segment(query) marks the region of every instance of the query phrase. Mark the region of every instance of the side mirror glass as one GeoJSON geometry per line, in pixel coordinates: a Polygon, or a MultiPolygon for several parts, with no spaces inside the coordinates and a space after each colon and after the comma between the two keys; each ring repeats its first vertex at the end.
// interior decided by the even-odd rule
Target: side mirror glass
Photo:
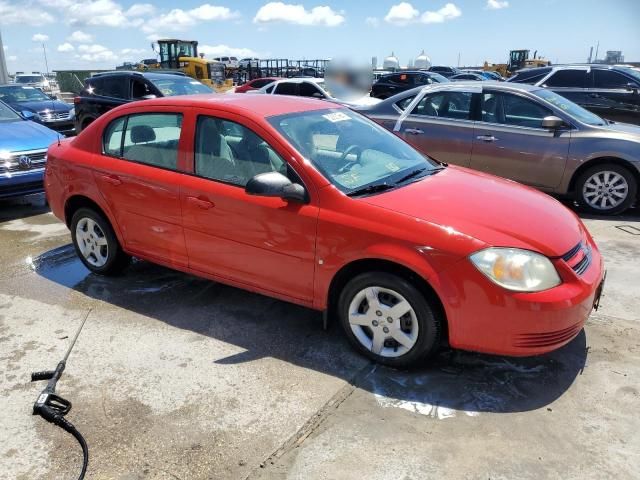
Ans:
{"type": "Polygon", "coordinates": [[[556,116],[548,116],[544,118],[543,117],[541,124],[542,128],[544,128],[554,130],[561,128],[565,124],[563,120],[560,118],[556,116]]]}
{"type": "Polygon", "coordinates": [[[141,97],[139,98],[142,100],[148,100],[157,98],[157,96],[153,94],[148,94],[141,97]]]}
{"type": "Polygon", "coordinates": [[[35,117],[35,113],[31,111],[27,110],[23,110],[21,113],[22,116],[27,120],[31,120],[35,117]]]}
{"type": "Polygon", "coordinates": [[[278,197],[288,201],[294,201],[303,203],[306,202],[306,192],[303,186],[297,183],[293,183],[285,176],[278,172],[265,172],[257,175],[250,179],[245,187],[245,192],[250,195],[273,197],[278,197]]]}
{"type": "Polygon", "coordinates": [[[316,93],[313,93],[312,97],[322,99],[326,97],[322,94],[323,93],[318,92],[314,92],[316,93]]]}
{"type": "Polygon", "coordinates": [[[631,82],[630,82],[626,84],[626,89],[633,92],[635,94],[639,93],[638,92],[638,85],[635,84],[631,82]]]}

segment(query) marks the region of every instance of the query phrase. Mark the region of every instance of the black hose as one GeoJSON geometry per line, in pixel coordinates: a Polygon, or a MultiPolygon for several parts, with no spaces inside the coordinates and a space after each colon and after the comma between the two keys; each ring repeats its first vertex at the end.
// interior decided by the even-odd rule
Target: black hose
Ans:
{"type": "Polygon", "coordinates": [[[74,425],[63,417],[61,417],[61,421],[57,424],[63,429],[68,432],[77,440],[80,445],[82,449],[83,455],[83,459],[82,468],[77,480],[83,480],[85,476],[88,465],[89,457],[88,447],[86,442],[84,438],[80,432],[76,429],[74,425]]]}

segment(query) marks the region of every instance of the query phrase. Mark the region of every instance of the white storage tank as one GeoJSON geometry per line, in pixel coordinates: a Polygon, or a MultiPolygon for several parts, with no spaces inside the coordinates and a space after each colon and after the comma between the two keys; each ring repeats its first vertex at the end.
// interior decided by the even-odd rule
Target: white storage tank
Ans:
{"type": "Polygon", "coordinates": [[[384,59],[383,64],[383,69],[386,70],[395,70],[399,69],[399,61],[397,57],[396,58],[393,52],[392,53],[392,54],[384,59]]]}
{"type": "Polygon", "coordinates": [[[419,56],[415,59],[414,66],[417,69],[427,69],[431,67],[432,65],[430,58],[427,56],[424,50],[423,49],[419,56]]]}

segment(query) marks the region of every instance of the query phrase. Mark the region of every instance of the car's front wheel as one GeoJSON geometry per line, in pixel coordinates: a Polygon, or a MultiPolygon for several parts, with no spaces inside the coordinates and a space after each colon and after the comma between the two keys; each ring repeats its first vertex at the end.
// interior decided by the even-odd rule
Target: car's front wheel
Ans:
{"type": "Polygon", "coordinates": [[[347,337],[357,350],[379,363],[396,367],[409,367],[418,364],[438,348],[441,332],[441,321],[435,308],[414,285],[401,277],[383,272],[371,272],[356,276],[343,289],[338,302],[340,320],[347,337]]]}
{"type": "Polygon", "coordinates": [[[588,169],[579,177],[576,186],[576,199],[589,213],[608,215],[618,214],[630,207],[637,195],[637,182],[632,173],[624,167],[616,164],[609,163],[597,165],[588,169]]]}
{"type": "Polygon", "coordinates": [[[81,208],[72,216],[71,229],[72,240],[77,254],[83,263],[90,271],[104,275],[113,275],[118,273],[129,264],[130,257],[124,253],[108,220],[101,214],[89,208],[81,208]]]}

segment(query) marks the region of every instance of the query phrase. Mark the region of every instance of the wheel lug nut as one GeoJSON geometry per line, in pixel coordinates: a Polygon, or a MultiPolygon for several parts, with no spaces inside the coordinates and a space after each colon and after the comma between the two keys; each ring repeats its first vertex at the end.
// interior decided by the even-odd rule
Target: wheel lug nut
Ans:
{"type": "Polygon", "coordinates": [[[383,329],[384,333],[388,333],[389,332],[389,328],[385,326],[384,328],[383,326],[383,329]]]}
{"type": "Polygon", "coordinates": [[[376,310],[376,315],[378,316],[382,316],[382,313],[379,309],[377,312],[376,310]]]}
{"type": "Polygon", "coordinates": [[[372,323],[373,326],[376,327],[377,327],[379,323],[378,322],[377,320],[373,320],[372,323]]]}
{"type": "Polygon", "coordinates": [[[393,318],[391,317],[387,317],[387,321],[390,323],[394,322],[393,321],[393,318]]]}

